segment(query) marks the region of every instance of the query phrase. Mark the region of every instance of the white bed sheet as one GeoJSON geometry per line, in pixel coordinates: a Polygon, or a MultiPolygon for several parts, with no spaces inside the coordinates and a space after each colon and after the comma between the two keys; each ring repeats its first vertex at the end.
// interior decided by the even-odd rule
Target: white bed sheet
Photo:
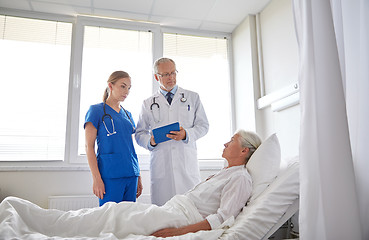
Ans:
{"type": "MultiPolygon", "coordinates": [[[[152,237],[145,236],[165,227],[177,227],[194,223],[204,220],[195,207],[185,196],[179,195],[172,199],[164,207],[158,207],[155,205],[138,203],[124,202],[119,204],[113,203],[109,203],[105,204],[101,207],[72,211],[48,210],[42,208],[26,200],[13,197],[6,198],[0,205],[0,239],[22,239],[26,240],[41,239],[81,239],[85,240],[94,239],[156,239],[152,237]]],[[[223,229],[211,231],[202,231],[195,234],[188,234],[175,239],[216,239],[223,233],[223,229]]]]}
{"type": "MultiPolygon", "coordinates": [[[[0,239],[53,239],[57,240],[66,238],[82,240],[99,239],[143,239],[158,239],[148,234],[168,226],[168,218],[172,227],[191,224],[203,220],[201,216],[193,205],[188,203],[182,196],[174,197],[167,205],[164,212],[154,205],[139,203],[121,203],[122,207],[116,207],[116,203],[108,203],[99,208],[85,209],[67,212],[56,210],[45,210],[25,200],[17,198],[9,198],[0,204],[0,239]],[[83,221],[84,225],[78,224],[83,221]]],[[[285,169],[280,172],[277,177],[259,197],[245,207],[235,220],[230,219],[223,224],[223,228],[209,231],[201,231],[167,239],[184,240],[223,239],[221,240],[240,239],[254,240],[262,239],[265,235],[278,221],[299,196],[299,162],[293,162],[285,169]]]]}

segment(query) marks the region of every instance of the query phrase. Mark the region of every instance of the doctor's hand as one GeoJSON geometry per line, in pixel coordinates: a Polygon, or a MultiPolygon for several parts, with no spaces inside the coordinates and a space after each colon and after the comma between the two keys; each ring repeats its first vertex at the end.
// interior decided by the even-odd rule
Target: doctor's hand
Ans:
{"type": "Polygon", "coordinates": [[[151,137],[150,142],[151,146],[155,147],[157,144],[156,143],[153,135],[151,135],[151,137]]]}
{"type": "Polygon", "coordinates": [[[167,137],[177,141],[180,141],[186,139],[186,132],[183,127],[180,127],[180,131],[170,131],[170,134],[165,135],[167,136],[167,137]]]}

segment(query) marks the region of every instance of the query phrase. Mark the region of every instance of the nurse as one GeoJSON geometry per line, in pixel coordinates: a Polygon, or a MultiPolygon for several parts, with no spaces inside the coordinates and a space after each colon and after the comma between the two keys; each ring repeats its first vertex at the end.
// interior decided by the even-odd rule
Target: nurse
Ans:
{"type": "Polygon", "coordinates": [[[117,202],[126,201],[130,201],[135,202],[142,192],[142,186],[139,167],[136,153],[133,144],[132,135],[135,131],[135,125],[131,113],[122,107],[121,104],[128,96],[131,86],[131,79],[128,73],[121,71],[116,71],[111,74],[107,82],[107,87],[104,94],[102,103],[91,105],[85,117],[85,145],[88,162],[90,167],[93,179],[93,192],[99,199],[100,206],[109,201],[117,202]],[[97,143],[97,152],[95,155],[95,140],[97,143]]]}
{"type": "Polygon", "coordinates": [[[160,58],[154,64],[154,77],[160,84],[159,90],[152,96],[143,102],[135,136],[137,143],[150,151],[151,199],[152,203],[160,206],[164,204],[176,194],[182,194],[191,189],[201,181],[200,176],[197,155],[196,141],[207,134],[209,125],[204,108],[197,93],[179,87],[176,83],[177,70],[175,62],[171,59],[167,58],[160,58]],[[179,121],[180,127],[180,131],[174,131],[168,136],[171,140],[157,144],[151,132],[155,128],[159,127],[179,121]]]}

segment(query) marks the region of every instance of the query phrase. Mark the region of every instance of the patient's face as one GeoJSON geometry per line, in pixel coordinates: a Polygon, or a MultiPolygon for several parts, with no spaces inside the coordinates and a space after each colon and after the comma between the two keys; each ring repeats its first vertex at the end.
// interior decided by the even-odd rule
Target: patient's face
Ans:
{"type": "Polygon", "coordinates": [[[240,138],[239,135],[235,134],[231,139],[230,141],[224,144],[225,147],[223,151],[222,157],[228,160],[228,161],[233,159],[235,158],[239,158],[241,154],[243,149],[241,146],[240,138]]]}

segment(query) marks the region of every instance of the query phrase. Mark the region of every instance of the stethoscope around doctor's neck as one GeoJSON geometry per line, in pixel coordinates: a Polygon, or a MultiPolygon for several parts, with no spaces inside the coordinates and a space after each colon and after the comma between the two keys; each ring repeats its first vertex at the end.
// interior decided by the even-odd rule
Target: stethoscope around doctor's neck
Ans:
{"type": "MultiPolygon", "coordinates": [[[[104,115],[102,117],[102,121],[107,132],[107,136],[111,136],[117,133],[115,130],[115,126],[112,118],[111,115],[106,113],[106,103],[105,101],[103,105],[104,115]],[[106,118],[107,116],[111,121],[112,128],[112,132],[109,131],[107,127],[104,119],[106,118]]],[[[120,109],[121,108],[123,109],[125,113],[132,125],[133,131],[134,132],[135,132],[135,128],[132,120],[127,111],[120,105],[120,109]]]]}
{"type": "MultiPolygon", "coordinates": [[[[155,99],[158,97],[153,97],[153,101],[151,105],[150,104],[150,109],[153,116],[155,122],[160,122],[160,106],[156,101],[155,99]],[[158,115],[158,120],[155,116],[153,108],[155,107],[157,109],[158,115]]],[[[185,98],[184,93],[180,93],[182,96],[180,100],[183,103],[187,101],[187,98],[185,98]]]]}

